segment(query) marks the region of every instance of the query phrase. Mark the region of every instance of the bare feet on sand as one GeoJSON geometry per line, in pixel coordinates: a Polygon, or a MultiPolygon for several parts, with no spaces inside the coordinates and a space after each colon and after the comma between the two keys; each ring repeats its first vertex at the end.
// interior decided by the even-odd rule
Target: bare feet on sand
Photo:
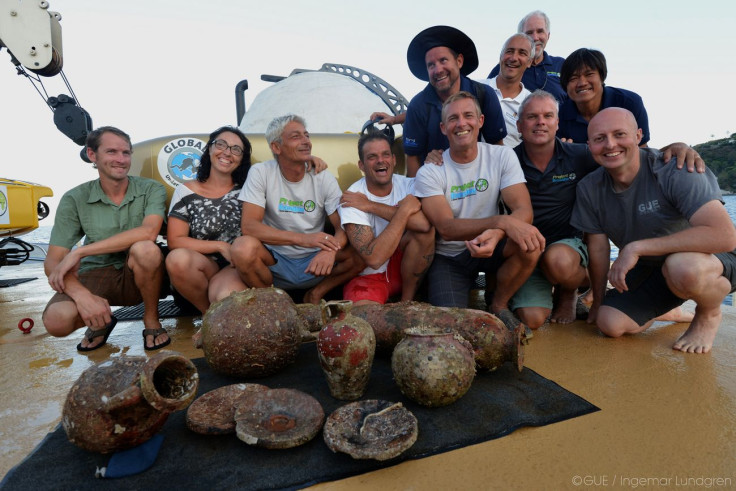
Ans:
{"type": "Polygon", "coordinates": [[[673,344],[673,349],[689,353],[708,353],[711,348],[722,318],[720,308],[710,313],[703,314],[698,312],[690,326],[680,338],[673,344]]]}
{"type": "Polygon", "coordinates": [[[576,319],[576,313],[577,291],[573,290],[567,291],[561,290],[560,293],[556,297],[555,307],[550,316],[550,322],[561,324],[568,324],[574,322],[576,319]]]}
{"type": "Polygon", "coordinates": [[[682,323],[689,323],[693,321],[694,315],[692,312],[686,311],[681,308],[683,307],[677,307],[653,320],[660,321],[682,323]]]}

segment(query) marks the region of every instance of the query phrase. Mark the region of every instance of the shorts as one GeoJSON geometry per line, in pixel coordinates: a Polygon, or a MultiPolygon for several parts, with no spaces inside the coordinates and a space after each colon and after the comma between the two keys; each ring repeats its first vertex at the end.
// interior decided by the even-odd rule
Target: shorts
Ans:
{"type": "Polygon", "coordinates": [[[363,300],[367,300],[383,304],[387,302],[390,297],[401,293],[402,289],[401,264],[403,253],[399,247],[389,260],[386,271],[378,273],[357,276],[349,281],[345,286],[343,292],[343,299],[355,302],[363,300]]]}
{"type": "MultiPolygon", "coordinates": [[[[617,309],[629,317],[640,326],[682,304],[686,301],[670,291],[662,272],[662,264],[654,264],[638,263],[626,276],[626,283],[629,289],[625,292],[619,292],[614,289],[607,292],[602,304],[617,309]]],[[[722,274],[731,283],[731,292],[736,291],[736,254],[732,252],[714,254],[716,258],[722,263],[724,270],[722,274]]]]}
{"type": "Polygon", "coordinates": [[[314,257],[319,251],[300,258],[292,258],[281,254],[266,246],[277,263],[269,267],[273,277],[273,286],[286,290],[293,289],[307,289],[317,285],[325,278],[321,276],[316,276],[310,273],[305,273],[305,271],[314,257]]]}
{"type": "Polygon", "coordinates": [[[435,254],[433,262],[429,269],[427,278],[429,303],[436,306],[468,308],[470,292],[475,282],[476,277],[479,272],[485,272],[487,276],[496,273],[505,260],[503,253],[507,239],[505,238],[497,244],[493,256],[486,258],[478,258],[472,257],[467,249],[455,256],[447,256],[439,254],[435,254]]]}
{"type": "MultiPolygon", "coordinates": [[[[137,305],[143,301],[139,290],[135,283],[133,272],[128,266],[127,261],[121,269],[110,266],[89,270],[79,274],[79,281],[93,294],[106,299],[111,306],[130,306],[137,305]]],[[[57,292],[47,303],[44,313],[52,304],[63,301],[74,301],[66,294],[57,292]]]]}
{"type": "MultiPolygon", "coordinates": [[[[509,303],[510,308],[512,311],[519,308],[538,307],[549,309],[553,309],[553,285],[548,281],[541,268],[536,267],[529,278],[512,297],[509,303]]],[[[587,247],[581,238],[565,238],[548,245],[559,244],[564,244],[570,247],[578,253],[580,257],[580,262],[583,268],[587,268],[588,262],[588,254],[587,247]]]]}

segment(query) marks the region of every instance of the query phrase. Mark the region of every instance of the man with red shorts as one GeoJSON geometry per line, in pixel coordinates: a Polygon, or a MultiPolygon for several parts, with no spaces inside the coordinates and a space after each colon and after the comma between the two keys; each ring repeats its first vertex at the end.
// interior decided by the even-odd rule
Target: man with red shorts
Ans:
{"type": "Polygon", "coordinates": [[[352,185],[342,196],[339,211],[342,225],[350,242],[368,266],[359,275],[348,282],[344,288],[344,298],[358,304],[375,303],[384,304],[391,297],[401,294],[401,300],[412,300],[424,275],[432,262],[434,251],[434,229],[421,211],[421,203],[413,194],[413,179],[393,174],[396,163],[388,136],[378,131],[370,131],[361,136],[358,143],[359,165],[365,176],[352,185]]]}

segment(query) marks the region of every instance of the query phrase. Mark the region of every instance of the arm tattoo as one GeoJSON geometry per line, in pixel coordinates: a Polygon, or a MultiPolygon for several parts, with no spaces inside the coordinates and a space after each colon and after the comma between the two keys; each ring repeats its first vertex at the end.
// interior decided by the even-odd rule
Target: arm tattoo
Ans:
{"type": "Polygon", "coordinates": [[[369,226],[356,224],[346,224],[346,231],[350,242],[359,253],[364,256],[370,256],[373,252],[375,245],[375,238],[371,227],[369,226]]]}

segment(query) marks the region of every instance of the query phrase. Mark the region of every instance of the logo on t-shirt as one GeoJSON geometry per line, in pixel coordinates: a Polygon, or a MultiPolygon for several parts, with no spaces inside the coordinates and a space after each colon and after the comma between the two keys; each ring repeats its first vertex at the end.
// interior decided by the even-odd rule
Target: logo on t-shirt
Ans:
{"type": "Polygon", "coordinates": [[[553,175],[552,178],[552,182],[554,183],[561,182],[574,181],[576,178],[576,174],[573,172],[571,173],[559,175],[553,175]]]}
{"type": "Polygon", "coordinates": [[[296,213],[303,214],[306,212],[310,212],[314,211],[316,206],[313,200],[309,200],[305,201],[291,200],[284,198],[280,198],[279,203],[278,210],[279,212],[296,213]]]}
{"type": "Polygon", "coordinates": [[[463,199],[469,196],[471,196],[484,191],[488,188],[488,181],[485,179],[479,179],[476,181],[471,181],[461,185],[451,186],[450,193],[450,199],[453,200],[463,199]]]}
{"type": "Polygon", "coordinates": [[[646,203],[642,203],[638,205],[638,209],[639,215],[645,215],[655,213],[660,210],[660,206],[657,200],[653,200],[646,203]]]}

